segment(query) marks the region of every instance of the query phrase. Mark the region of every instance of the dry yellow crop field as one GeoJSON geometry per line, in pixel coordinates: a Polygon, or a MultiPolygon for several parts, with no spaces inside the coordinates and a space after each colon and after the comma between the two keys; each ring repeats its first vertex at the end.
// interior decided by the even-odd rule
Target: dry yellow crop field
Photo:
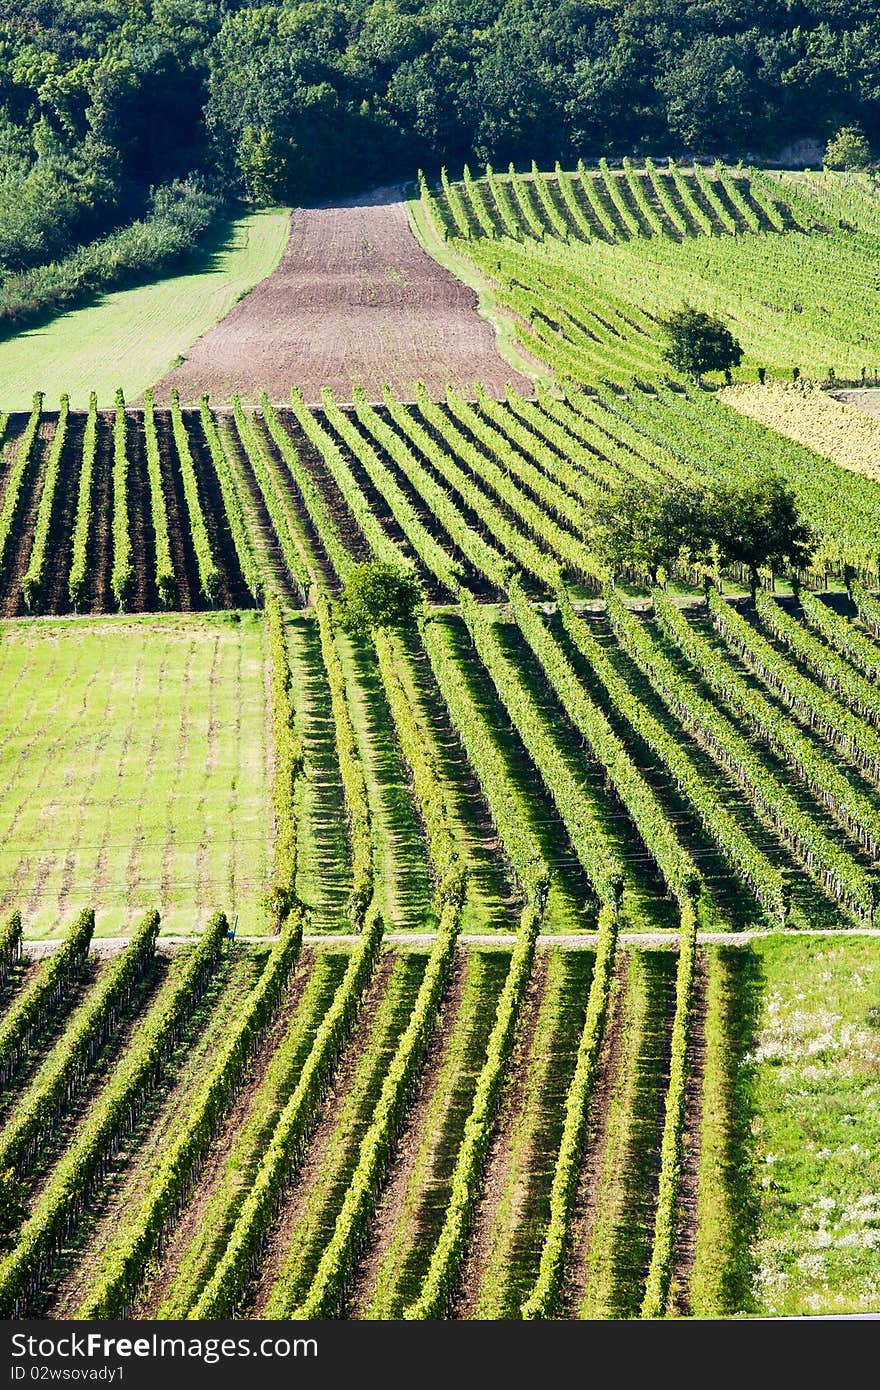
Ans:
{"type": "Polygon", "coordinates": [[[787,385],[775,382],[730,387],[720,393],[723,398],[742,413],[808,447],[846,468],[876,480],[880,478],[880,419],[852,405],[839,401],[819,388],[808,383],[787,385]]]}

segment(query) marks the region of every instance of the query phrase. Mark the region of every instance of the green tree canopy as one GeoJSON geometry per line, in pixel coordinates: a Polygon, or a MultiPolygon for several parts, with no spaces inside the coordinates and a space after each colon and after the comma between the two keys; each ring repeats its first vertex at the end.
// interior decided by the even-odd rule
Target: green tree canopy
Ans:
{"type": "Polygon", "coordinates": [[[707,371],[726,371],[739,365],[743,355],[741,346],[724,322],[719,318],[687,305],[659,321],[667,339],[664,357],[673,368],[699,380],[707,371]]]}
{"type": "Polygon", "coordinates": [[[867,138],[859,126],[851,125],[842,128],[827,143],[824,160],[827,167],[834,169],[860,169],[868,167],[871,162],[871,150],[867,138]]]}
{"type": "Polygon", "coordinates": [[[707,556],[711,542],[711,520],[707,512],[704,490],[679,485],[650,488],[641,483],[632,483],[599,503],[593,514],[592,548],[615,575],[623,569],[651,584],[657,583],[661,570],[669,572],[681,559],[696,563],[707,556]]]}
{"type": "Polygon", "coordinates": [[[423,599],[421,586],[414,573],[395,564],[381,561],[371,561],[353,567],[346,582],[340,605],[340,620],[345,629],[354,634],[363,634],[375,628],[398,626],[412,616],[423,599]]]}
{"type": "Polygon", "coordinates": [[[614,575],[624,571],[654,585],[662,575],[684,564],[725,568],[738,563],[748,570],[752,587],[757,587],[759,569],[804,568],[810,561],[816,540],[799,511],[793,490],[778,478],[766,477],[744,483],[721,485],[714,488],[667,484],[652,488],[640,483],[629,485],[596,505],[590,544],[614,575]]]}

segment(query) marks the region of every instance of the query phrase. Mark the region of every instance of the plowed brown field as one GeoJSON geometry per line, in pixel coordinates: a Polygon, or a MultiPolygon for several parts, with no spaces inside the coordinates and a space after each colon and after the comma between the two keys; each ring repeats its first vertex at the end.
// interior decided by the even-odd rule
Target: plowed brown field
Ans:
{"type": "Polygon", "coordinates": [[[363,385],[371,399],[378,400],[385,382],[406,399],[418,380],[439,399],[450,381],[463,391],[478,380],[493,394],[502,395],[507,381],[529,395],[532,386],[498,355],[491,325],[476,313],[476,295],[422,250],[410,229],[400,189],[381,189],[355,201],[297,211],[293,216],[289,244],[277,269],[194,345],[187,360],[164,378],[155,390],[159,400],[176,386],[185,402],[195,402],[207,390],[217,404],[238,393],[246,400],[256,400],[264,389],[275,402],[287,400],[291,386],[300,386],[308,403],[319,403],[321,388],[329,385],[341,402],[350,402],[353,385],[363,385]]]}

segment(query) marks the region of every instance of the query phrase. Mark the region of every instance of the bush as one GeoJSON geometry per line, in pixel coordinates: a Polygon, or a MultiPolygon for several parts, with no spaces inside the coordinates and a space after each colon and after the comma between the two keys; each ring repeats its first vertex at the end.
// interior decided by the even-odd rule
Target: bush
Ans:
{"type": "Polygon", "coordinates": [[[354,566],[350,571],[340,603],[340,621],[345,630],[358,636],[377,628],[398,626],[412,616],[422,602],[422,590],[417,578],[410,572],[389,562],[373,561],[354,566]]]}
{"type": "Polygon", "coordinates": [[[864,134],[858,124],[841,128],[827,143],[824,159],[825,165],[830,168],[847,170],[867,168],[871,162],[871,149],[864,134]]]}
{"type": "Polygon", "coordinates": [[[740,364],[743,354],[741,346],[721,319],[686,305],[659,322],[667,337],[668,343],[664,353],[665,360],[675,369],[699,380],[706,371],[729,371],[740,364]]]}

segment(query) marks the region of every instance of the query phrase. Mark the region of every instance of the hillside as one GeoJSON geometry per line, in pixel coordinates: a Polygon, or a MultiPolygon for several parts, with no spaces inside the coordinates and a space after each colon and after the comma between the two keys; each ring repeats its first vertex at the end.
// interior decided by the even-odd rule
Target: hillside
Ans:
{"type": "Polygon", "coordinates": [[[483,1320],[718,1318],[876,1311],[880,797],[880,483],[836,459],[815,429],[771,429],[794,373],[861,382],[878,236],[872,181],[772,177],[753,169],[602,162],[598,166],[424,180],[408,228],[398,200],[297,212],[282,264],[141,401],[45,402],[0,416],[0,746],[0,1167],[20,1208],[0,1264],[0,1314],[17,1318],[483,1320]],[[597,520],[619,498],[743,498],[785,495],[807,539],[796,563],[728,548],[728,525],[656,562],[608,559],[597,520]],[[660,319],[687,295],[735,323],[747,353],[731,394],[668,368],[660,319]],[[352,594],[370,579],[371,608],[352,608],[352,594]],[[514,363],[534,362],[535,381],[516,383],[514,363]]]}

